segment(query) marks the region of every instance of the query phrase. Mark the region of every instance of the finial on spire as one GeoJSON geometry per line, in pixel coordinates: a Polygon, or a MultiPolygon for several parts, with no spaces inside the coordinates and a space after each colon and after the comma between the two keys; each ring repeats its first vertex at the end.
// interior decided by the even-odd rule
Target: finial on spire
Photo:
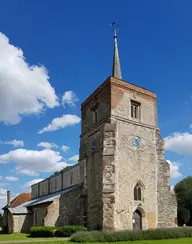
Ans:
{"type": "Polygon", "coordinates": [[[114,31],[114,48],[113,61],[112,76],[119,79],[122,79],[120,64],[119,56],[118,51],[117,38],[116,23],[117,22],[113,22],[112,24],[114,31]]]}

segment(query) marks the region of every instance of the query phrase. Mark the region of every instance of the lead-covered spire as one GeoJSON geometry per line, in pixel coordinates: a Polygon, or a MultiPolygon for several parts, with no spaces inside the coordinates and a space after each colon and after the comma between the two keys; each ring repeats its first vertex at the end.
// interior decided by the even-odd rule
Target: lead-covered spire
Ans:
{"type": "Polygon", "coordinates": [[[115,23],[116,25],[116,22],[113,22],[112,25],[114,28],[114,48],[113,61],[112,76],[119,79],[122,79],[121,69],[120,67],[120,63],[118,51],[117,38],[116,27],[115,23]]]}

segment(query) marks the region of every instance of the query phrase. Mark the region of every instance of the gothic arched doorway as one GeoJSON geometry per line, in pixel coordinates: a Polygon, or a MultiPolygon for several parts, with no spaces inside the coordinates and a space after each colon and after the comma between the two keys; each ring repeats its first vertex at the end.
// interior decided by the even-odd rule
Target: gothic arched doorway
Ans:
{"type": "Polygon", "coordinates": [[[138,210],[136,210],[133,214],[132,222],[133,226],[133,230],[137,230],[142,229],[142,215],[140,211],[138,210]]]}

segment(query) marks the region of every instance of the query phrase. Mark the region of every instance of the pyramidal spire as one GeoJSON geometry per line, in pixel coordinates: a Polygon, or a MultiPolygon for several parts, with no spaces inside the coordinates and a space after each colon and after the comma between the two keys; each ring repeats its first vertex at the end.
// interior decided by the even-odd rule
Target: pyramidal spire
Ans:
{"type": "Polygon", "coordinates": [[[120,67],[120,63],[118,51],[117,39],[116,26],[116,22],[113,22],[112,25],[114,29],[114,48],[113,61],[112,76],[119,79],[122,79],[121,69],[120,67]]]}

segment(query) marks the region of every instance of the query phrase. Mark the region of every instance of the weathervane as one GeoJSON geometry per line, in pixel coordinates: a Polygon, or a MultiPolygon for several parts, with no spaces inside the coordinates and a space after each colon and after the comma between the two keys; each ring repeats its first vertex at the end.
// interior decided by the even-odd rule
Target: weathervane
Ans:
{"type": "Polygon", "coordinates": [[[113,26],[114,34],[114,38],[117,38],[116,32],[117,30],[116,25],[116,21],[115,21],[111,23],[112,28],[113,26]]]}

